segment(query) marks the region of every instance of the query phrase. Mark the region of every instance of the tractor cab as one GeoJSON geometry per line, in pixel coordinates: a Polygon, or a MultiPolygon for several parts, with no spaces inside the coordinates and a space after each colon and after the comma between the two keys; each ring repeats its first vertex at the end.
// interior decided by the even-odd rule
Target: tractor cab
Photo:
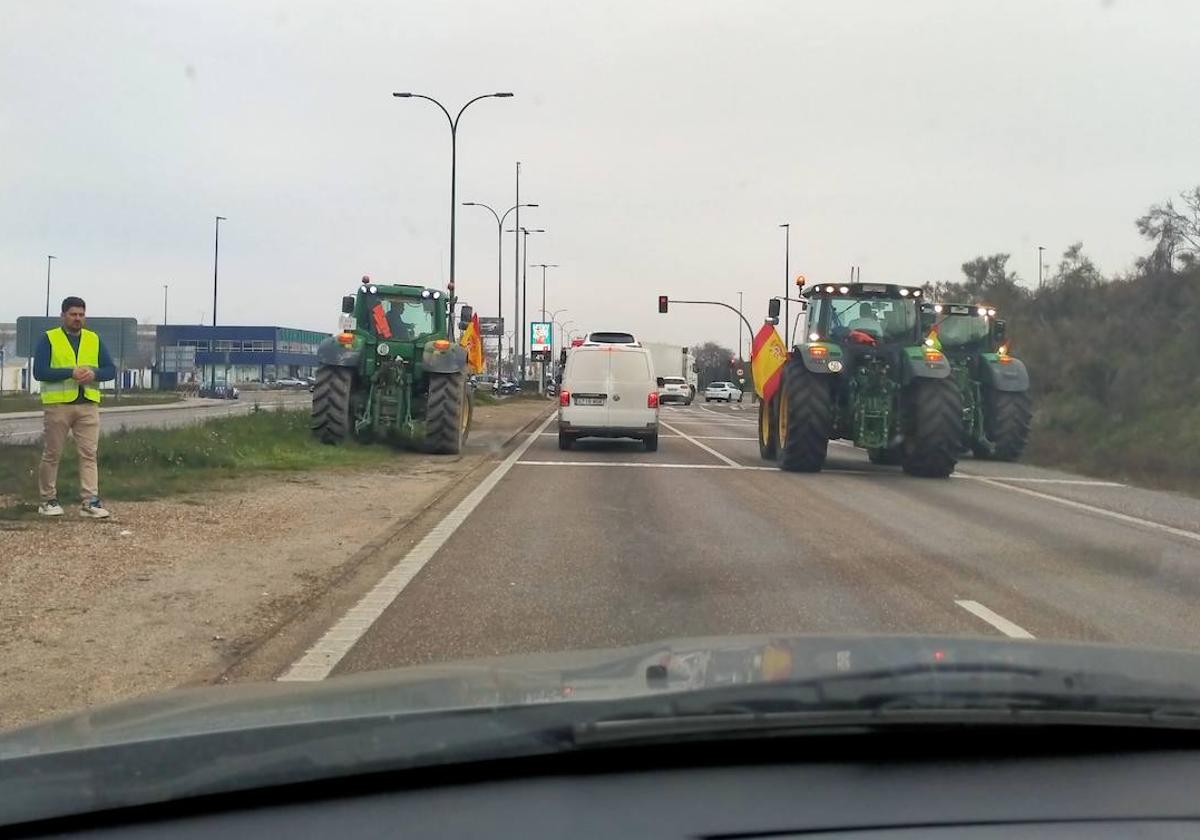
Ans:
{"type": "Polygon", "coordinates": [[[806,338],[808,342],[830,342],[843,346],[920,345],[919,308],[922,289],[886,284],[853,283],[846,285],[817,285],[807,288],[802,294],[807,302],[806,338]]]}
{"type": "Polygon", "coordinates": [[[996,319],[996,308],[981,304],[937,303],[927,301],[921,304],[921,330],[928,345],[937,347],[955,359],[981,353],[996,353],[1005,343],[1005,321],[996,319]]]}
{"type": "Polygon", "coordinates": [[[426,342],[448,338],[449,300],[447,294],[439,290],[409,285],[377,285],[365,278],[356,295],[343,297],[343,313],[353,316],[355,341],[370,347],[375,355],[402,359],[412,364],[420,359],[426,342]]]}

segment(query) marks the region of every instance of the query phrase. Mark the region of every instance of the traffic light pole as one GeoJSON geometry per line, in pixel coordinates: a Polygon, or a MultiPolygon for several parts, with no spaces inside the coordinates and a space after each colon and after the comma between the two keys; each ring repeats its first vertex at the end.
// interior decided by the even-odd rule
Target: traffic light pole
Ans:
{"type": "Polygon", "coordinates": [[[755,333],[753,328],[738,308],[722,302],[701,300],[682,300],[660,297],[660,313],[664,313],[667,311],[663,306],[663,300],[667,303],[699,305],[713,305],[725,308],[736,314],[746,327],[750,336],[753,337],[755,333]]]}

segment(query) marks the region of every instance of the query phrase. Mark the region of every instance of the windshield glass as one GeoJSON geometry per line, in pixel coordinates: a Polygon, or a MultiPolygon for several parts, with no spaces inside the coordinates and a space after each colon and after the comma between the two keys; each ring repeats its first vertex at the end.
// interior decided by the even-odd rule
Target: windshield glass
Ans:
{"type": "Polygon", "coordinates": [[[434,334],[436,309],[440,302],[429,299],[418,299],[403,297],[366,296],[364,302],[370,328],[378,338],[405,341],[414,340],[434,334]]]}
{"type": "Polygon", "coordinates": [[[836,341],[844,341],[851,331],[859,330],[885,342],[898,341],[908,341],[914,339],[917,320],[917,304],[911,299],[870,298],[866,299],[821,297],[811,303],[814,308],[810,323],[817,324],[817,333],[836,341]]]}
{"type": "MultiPolygon", "coordinates": [[[[1196,112],[1200,1],[1172,0],[1043,2],[696,0],[467,3],[10,0],[0,5],[0,766],[1,836],[5,732],[65,715],[91,714],[53,730],[64,739],[120,722],[183,731],[199,717],[354,713],[363,697],[339,694],[344,679],[400,714],[434,705],[536,706],[756,684],[767,695],[793,681],[881,670],[1002,662],[1037,668],[1058,644],[1112,646],[1109,672],[1145,676],[1116,654],[1155,663],[1162,648],[1200,656],[1200,128],[1196,112]],[[160,694],[185,686],[236,699],[178,708],[160,694]],[[968,641],[1007,644],[999,660],[968,641]]],[[[1093,652],[1079,654],[1079,690],[1095,689],[1093,652]]],[[[226,762],[195,770],[218,789],[226,762]]]]}
{"type": "Polygon", "coordinates": [[[985,345],[990,335],[990,319],[986,316],[947,315],[935,323],[934,331],[944,348],[964,348],[985,345]]]}

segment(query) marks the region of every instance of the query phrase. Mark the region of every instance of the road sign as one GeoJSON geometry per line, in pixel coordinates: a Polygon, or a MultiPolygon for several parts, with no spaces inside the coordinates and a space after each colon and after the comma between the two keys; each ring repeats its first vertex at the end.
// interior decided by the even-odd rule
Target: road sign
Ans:
{"type": "Polygon", "coordinates": [[[484,336],[498,336],[503,334],[504,328],[504,321],[502,317],[485,317],[481,316],[479,319],[480,333],[484,336]]]}
{"type": "Polygon", "coordinates": [[[736,372],[736,373],[740,378],[740,376],[744,376],[744,369],[740,368],[738,368],[736,372]]]}

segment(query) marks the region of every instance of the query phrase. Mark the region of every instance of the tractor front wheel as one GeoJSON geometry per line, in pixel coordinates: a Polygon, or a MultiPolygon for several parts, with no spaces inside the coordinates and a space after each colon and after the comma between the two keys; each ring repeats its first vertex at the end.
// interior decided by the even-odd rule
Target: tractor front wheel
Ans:
{"type": "Polygon", "coordinates": [[[1014,461],[1023,453],[1028,437],[1032,415],[1031,399],[1028,392],[1009,392],[989,390],[985,397],[985,412],[987,433],[994,446],[990,457],[1003,461],[1014,461]]]}
{"type": "Polygon", "coordinates": [[[450,374],[430,374],[425,425],[425,449],[435,454],[459,454],[467,441],[472,413],[472,404],[466,388],[466,377],[462,372],[450,374]]]}
{"type": "Polygon", "coordinates": [[[907,411],[907,427],[900,460],[905,473],[922,477],[948,477],[953,471],[963,444],[963,426],[961,393],[955,383],[949,379],[935,380],[927,379],[918,381],[909,388],[907,411]]]}
{"type": "Polygon", "coordinates": [[[780,468],[788,471],[817,472],[822,469],[827,455],[828,442],[833,426],[833,410],[831,393],[827,382],[808,372],[802,361],[791,361],[784,368],[781,390],[777,397],[777,458],[780,468]]]}
{"type": "Polygon", "coordinates": [[[353,432],[353,417],[351,409],[351,394],[354,370],[348,367],[323,365],[318,368],[313,394],[311,416],[311,428],[315,436],[323,443],[332,445],[344,442],[353,432]]]}

